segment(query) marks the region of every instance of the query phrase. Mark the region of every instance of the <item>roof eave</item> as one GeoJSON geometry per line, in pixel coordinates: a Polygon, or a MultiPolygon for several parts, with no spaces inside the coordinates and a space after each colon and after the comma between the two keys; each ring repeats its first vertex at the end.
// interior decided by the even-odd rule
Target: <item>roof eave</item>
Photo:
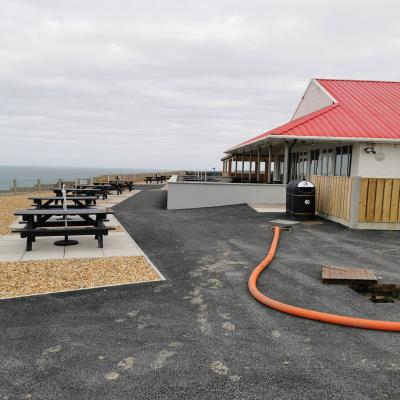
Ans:
{"type": "Polygon", "coordinates": [[[271,134],[267,136],[246,144],[236,146],[223,152],[228,154],[233,151],[234,151],[255,145],[259,145],[261,142],[271,140],[269,141],[278,140],[295,140],[293,139],[302,140],[309,140],[326,141],[354,142],[375,143],[391,143],[396,144],[400,143],[400,139],[378,138],[344,137],[308,136],[284,135],[278,135],[271,134]]]}

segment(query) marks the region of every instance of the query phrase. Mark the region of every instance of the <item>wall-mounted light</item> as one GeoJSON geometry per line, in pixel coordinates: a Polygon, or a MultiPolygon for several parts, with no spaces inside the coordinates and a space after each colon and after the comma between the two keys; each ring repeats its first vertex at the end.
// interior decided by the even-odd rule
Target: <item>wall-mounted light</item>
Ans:
{"type": "Polygon", "coordinates": [[[370,154],[370,153],[375,154],[376,154],[376,151],[374,149],[374,145],[369,145],[371,146],[368,146],[363,149],[365,153],[370,154]]]}

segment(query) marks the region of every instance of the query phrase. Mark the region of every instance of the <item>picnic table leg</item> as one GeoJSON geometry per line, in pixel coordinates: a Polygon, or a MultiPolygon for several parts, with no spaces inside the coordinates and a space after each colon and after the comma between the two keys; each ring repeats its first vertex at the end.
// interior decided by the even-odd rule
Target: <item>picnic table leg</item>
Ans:
{"type": "Polygon", "coordinates": [[[103,248],[103,235],[101,234],[99,234],[97,239],[98,241],[98,248],[103,248]]]}
{"type": "Polygon", "coordinates": [[[32,236],[29,234],[28,233],[26,240],[27,238],[26,247],[26,251],[32,251],[32,236]]]}

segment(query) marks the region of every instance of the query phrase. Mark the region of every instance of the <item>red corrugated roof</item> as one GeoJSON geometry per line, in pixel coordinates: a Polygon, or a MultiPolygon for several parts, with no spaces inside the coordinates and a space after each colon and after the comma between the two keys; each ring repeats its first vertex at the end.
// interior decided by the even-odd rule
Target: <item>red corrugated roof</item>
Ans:
{"type": "Polygon", "coordinates": [[[281,135],[298,137],[320,137],[382,139],[400,139],[400,82],[366,81],[350,80],[316,79],[319,84],[335,99],[336,103],[304,116],[250,139],[234,147],[240,147],[268,137],[281,135]]]}

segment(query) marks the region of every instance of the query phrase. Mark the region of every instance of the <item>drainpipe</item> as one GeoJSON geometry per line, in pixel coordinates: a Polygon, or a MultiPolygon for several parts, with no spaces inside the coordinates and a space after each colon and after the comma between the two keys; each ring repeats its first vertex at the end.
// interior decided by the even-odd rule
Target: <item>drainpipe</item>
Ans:
{"type": "Polygon", "coordinates": [[[292,154],[292,150],[293,146],[297,143],[297,139],[294,139],[292,144],[289,146],[287,147],[289,147],[289,151],[288,158],[289,159],[288,168],[286,179],[287,182],[289,179],[291,169],[290,160],[290,155],[292,154]]]}
{"type": "Polygon", "coordinates": [[[286,184],[288,183],[289,162],[289,146],[288,142],[285,142],[284,153],[284,160],[283,183],[286,184]]]}

